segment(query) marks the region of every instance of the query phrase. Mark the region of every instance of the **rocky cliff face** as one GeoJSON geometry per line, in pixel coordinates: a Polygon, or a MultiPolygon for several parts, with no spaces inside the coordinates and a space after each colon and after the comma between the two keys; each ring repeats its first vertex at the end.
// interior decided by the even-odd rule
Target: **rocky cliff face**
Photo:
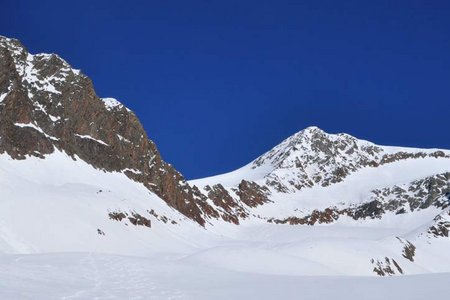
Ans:
{"type": "Polygon", "coordinates": [[[97,168],[107,171],[124,172],[127,176],[144,184],[173,207],[203,226],[206,218],[218,215],[206,201],[206,197],[195,188],[189,186],[181,174],[163,160],[155,145],[147,136],[136,115],[114,99],[100,99],[96,94],[90,79],[56,55],[41,54],[31,55],[19,41],[0,36],[0,153],[6,153],[15,159],[24,159],[28,156],[37,156],[42,158],[56,151],[64,151],[76,159],[82,159],[97,168]]]}

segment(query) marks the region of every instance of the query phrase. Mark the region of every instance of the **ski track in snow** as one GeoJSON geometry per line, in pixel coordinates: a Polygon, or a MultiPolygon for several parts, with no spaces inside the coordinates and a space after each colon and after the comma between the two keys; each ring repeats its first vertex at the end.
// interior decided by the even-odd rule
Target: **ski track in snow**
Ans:
{"type": "Polygon", "coordinates": [[[449,290],[450,273],[407,276],[386,278],[338,276],[280,276],[229,271],[212,267],[204,267],[177,261],[162,262],[154,259],[87,253],[27,255],[19,257],[12,255],[0,256],[4,268],[0,271],[0,298],[5,299],[59,299],[63,300],[84,299],[260,299],[328,299],[331,293],[334,299],[354,300],[358,299],[373,300],[377,299],[418,300],[437,298],[444,299],[449,290]],[[16,264],[14,273],[7,272],[12,264],[16,264]],[[16,258],[24,258],[17,262],[16,258]]]}

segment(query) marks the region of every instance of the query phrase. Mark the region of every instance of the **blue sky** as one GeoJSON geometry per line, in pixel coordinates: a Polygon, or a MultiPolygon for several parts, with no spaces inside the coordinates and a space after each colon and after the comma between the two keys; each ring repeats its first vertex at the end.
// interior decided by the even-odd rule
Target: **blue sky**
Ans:
{"type": "Polygon", "coordinates": [[[157,144],[164,158],[189,178],[197,178],[233,170],[247,163],[292,134],[310,125],[316,125],[329,132],[345,132],[381,144],[449,148],[450,91],[450,1],[321,1],[60,1],[2,0],[0,4],[0,34],[20,39],[32,53],[43,52],[57,53],[92,78],[99,96],[117,98],[137,113],[149,135],[157,144]]]}

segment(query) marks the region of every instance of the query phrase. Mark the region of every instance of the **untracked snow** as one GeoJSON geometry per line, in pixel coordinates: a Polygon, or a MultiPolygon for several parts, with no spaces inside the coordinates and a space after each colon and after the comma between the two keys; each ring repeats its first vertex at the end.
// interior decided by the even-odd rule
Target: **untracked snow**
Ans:
{"type": "Polygon", "coordinates": [[[118,108],[118,109],[125,108],[129,111],[129,109],[127,108],[120,102],[116,99],[114,98],[102,98],[102,100],[105,106],[108,110],[110,110],[118,108]]]}

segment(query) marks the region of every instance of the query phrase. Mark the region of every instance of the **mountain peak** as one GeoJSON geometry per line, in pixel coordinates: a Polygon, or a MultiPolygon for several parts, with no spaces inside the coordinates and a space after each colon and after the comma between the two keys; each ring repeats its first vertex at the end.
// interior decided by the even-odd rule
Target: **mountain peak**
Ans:
{"type": "Polygon", "coordinates": [[[364,167],[373,167],[399,160],[429,156],[440,157],[447,155],[442,151],[388,147],[380,146],[367,141],[358,139],[348,134],[343,133],[335,134],[330,134],[315,126],[311,126],[304,129],[286,139],[269,151],[259,157],[250,164],[252,169],[264,170],[266,183],[275,187],[280,192],[293,192],[297,190],[315,185],[327,186],[334,183],[342,181],[348,175],[364,167]]]}
{"type": "Polygon", "coordinates": [[[309,133],[320,132],[324,133],[324,131],[320,128],[317,126],[312,125],[314,126],[309,126],[305,128],[298,132],[299,133],[307,134],[309,133]]]}
{"type": "Polygon", "coordinates": [[[292,139],[290,140],[297,139],[303,137],[312,137],[314,136],[327,134],[329,134],[320,128],[316,126],[309,126],[295,133],[286,139],[287,140],[292,139]]]}
{"type": "Polygon", "coordinates": [[[23,46],[19,40],[17,39],[11,38],[5,37],[7,36],[0,35],[0,44],[14,44],[23,48],[23,46]]]}
{"type": "Polygon", "coordinates": [[[140,182],[166,202],[186,216],[204,225],[208,213],[215,213],[199,192],[189,187],[181,174],[170,165],[163,161],[154,143],[149,139],[142,125],[134,114],[114,98],[99,98],[90,79],[71,67],[66,61],[54,54],[30,54],[18,40],[0,37],[0,154],[6,153],[15,160],[23,160],[33,156],[45,159],[49,155],[58,152],[64,152],[75,159],[81,159],[95,168],[110,172],[121,172],[136,181],[140,182]]]}
{"type": "Polygon", "coordinates": [[[314,156],[332,156],[337,152],[337,148],[342,149],[350,147],[356,148],[368,144],[365,141],[360,143],[358,139],[346,134],[330,134],[315,126],[310,126],[298,132],[284,140],[272,149],[264,154],[254,161],[255,166],[258,166],[269,163],[275,167],[283,167],[283,163],[287,160],[296,159],[299,157],[314,156]]]}

